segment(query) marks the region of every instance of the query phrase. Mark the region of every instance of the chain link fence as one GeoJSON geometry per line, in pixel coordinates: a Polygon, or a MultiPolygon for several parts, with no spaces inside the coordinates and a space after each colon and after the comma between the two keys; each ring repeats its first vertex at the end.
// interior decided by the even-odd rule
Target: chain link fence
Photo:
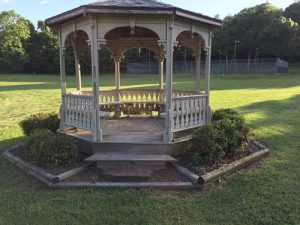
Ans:
{"type": "MultiPolygon", "coordinates": [[[[247,60],[249,59],[226,60],[212,60],[211,65],[211,73],[214,74],[281,74],[288,73],[288,68],[289,64],[285,61],[278,58],[272,59],[255,59],[247,60]]],[[[159,71],[158,62],[151,62],[149,63],[127,63],[127,74],[157,74],[159,71]]],[[[191,74],[195,73],[195,67],[196,69],[195,61],[187,61],[185,62],[174,62],[173,73],[176,74],[191,74]]],[[[205,67],[204,62],[201,62],[201,73],[204,73],[205,67]]]]}

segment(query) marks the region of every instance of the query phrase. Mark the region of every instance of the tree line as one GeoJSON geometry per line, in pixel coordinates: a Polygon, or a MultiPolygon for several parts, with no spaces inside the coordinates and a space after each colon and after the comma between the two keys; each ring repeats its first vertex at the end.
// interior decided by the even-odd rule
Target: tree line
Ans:
{"type": "MultiPolygon", "coordinates": [[[[233,16],[227,16],[224,20],[223,28],[215,31],[213,41],[212,55],[213,59],[222,59],[243,58],[245,59],[279,57],[291,61],[295,61],[300,60],[300,2],[291,5],[284,10],[275,7],[268,3],[262,4],[249,8],[244,9],[233,16]]],[[[46,26],[43,21],[39,21],[36,28],[30,21],[13,11],[2,11],[0,14],[0,73],[34,73],[57,74],[59,71],[59,59],[58,40],[56,31],[46,26]]],[[[145,62],[154,61],[155,57],[153,53],[147,49],[131,49],[126,51],[123,66],[129,62],[145,62]]],[[[113,70],[114,66],[113,62],[108,51],[102,50],[100,53],[101,70],[105,72],[113,70]]],[[[182,48],[174,51],[174,61],[192,60],[192,55],[190,49],[182,48]]],[[[68,71],[66,73],[74,73],[74,67],[73,52],[71,44],[67,49],[67,54],[66,58],[68,71]]],[[[83,73],[90,73],[90,53],[88,49],[81,60],[83,73]]]]}

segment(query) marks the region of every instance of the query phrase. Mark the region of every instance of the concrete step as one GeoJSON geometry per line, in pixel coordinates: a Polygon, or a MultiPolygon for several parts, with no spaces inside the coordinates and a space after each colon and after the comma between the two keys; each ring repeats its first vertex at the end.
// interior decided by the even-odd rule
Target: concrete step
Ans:
{"type": "Polygon", "coordinates": [[[110,153],[104,154],[102,153],[97,153],[93,155],[84,160],[90,162],[139,162],[173,162],[177,161],[176,159],[169,155],[146,154],[130,154],[110,153]]]}
{"type": "Polygon", "coordinates": [[[101,143],[94,143],[93,146],[93,152],[94,154],[99,153],[108,153],[113,152],[123,154],[152,154],[159,155],[170,154],[172,150],[172,145],[170,144],[156,143],[126,143],[108,142],[105,142],[101,143]]]}
{"type": "Polygon", "coordinates": [[[115,177],[120,177],[126,179],[126,178],[131,177],[140,178],[149,177],[153,174],[153,170],[149,169],[142,169],[138,170],[132,169],[123,170],[117,169],[112,169],[104,171],[104,174],[107,175],[115,177]]]}
{"type": "Polygon", "coordinates": [[[122,173],[121,171],[150,171],[161,170],[166,168],[166,162],[176,162],[177,160],[169,155],[145,154],[130,154],[108,153],[97,153],[84,160],[90,162],[97,162],[97,168],[102,169],[106,174],[113,173],[110,171],[118,171],[122,173]]]}

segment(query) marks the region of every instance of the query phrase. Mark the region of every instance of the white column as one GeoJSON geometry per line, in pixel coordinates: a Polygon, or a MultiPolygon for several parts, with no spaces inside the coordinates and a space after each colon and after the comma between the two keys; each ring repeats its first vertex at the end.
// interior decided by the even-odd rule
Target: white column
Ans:
{"type": "Polygon", "coordinates": [[[211,68],[211,48],[207,48],[206,50],[205,67],[205,94],[209,96],[210,92],[210,84],[211,68]]]}
{"type": "Polygon", "coordinates": [[[172,108],[172,98],[173,92],[172,88],[173,78],[173,22],[171,18],[170,17],[169,23],[167,27],[167,43],[166,47],[167,52],[166,61],[166,114],[165,127],[164,142],[167,143],[171,143],[173,139],[172,124],[171,126],[172,114],[171,110],[172,108]]]}
{"type": "Polygon", "coordinates": [[[81,90],[81,71],[80,58],[80,54],[76,51],[74,52],[75,64],[75,68],[76,80],[76,84],[77,90],[80,94],[81,90]]]}
{"type": "Polygon", "coordinates": [[[94,106],[93,115],[94,126],[93,139],[94,142],[98,143],[102,141],[102,132],[100,128],[100,114],[99,93],[99,68],[98,51],[97,30],[97,23],[96,19],[93,19],[93,23],[91,26],[92,31],[91,50],[92,72],[93,80],[92,78],[94,106]]]}
{"type": "Polygon", "coordinates": [[[159,60],[159,75],[160,80],[159,84],[160,90],[162,93],[164,89],[164,63],[165,57],[160,56],[158,60],[159,60]]]}
{"type": "Polygon", "coordinates": [[[65,104],[63,95],[67,94],[66,93],[66,74],[65,61],[65,57],[64,53],[65,53],[64,43],[62,39],[61,28],[59,31],[59,46],[60,64],[60,72],[61,90],[61,101],[62,101],[60,109],[60,118],[61,118],[59,130],[61,131],[59,132],[65,132],[65,125],[64,127],[65,119],[65,104]]]}
{"type": "Polygon", "coordinates": [[[120,88],[121,84],[120,77],[121,72],[120,68],[121,58],[120,56],[116,56],[114,57],[113,57],[115,64],[115,78],[116,94],[116,100],[119,101],[120,101],[120,88]]]}
{"type": "Polygon", "coordinates": [[[201,72],[201,49],[200,51],[195,57],[196,69],[195,74],[196,72],[195,77],[195,90],[196,92],[200,92],[201,90],[200,82],[201,72]]]}
{"type": "Polygon", "coordinates": [[[212,34],[210,33],[209,41],[208,46],[206,49],[205,67],[205,93],[207,96],[207,112],[206,121],[209,122],[211,121],[211,116],[210,99],[210,85],[211,67],[211,38],[212,34]]]}

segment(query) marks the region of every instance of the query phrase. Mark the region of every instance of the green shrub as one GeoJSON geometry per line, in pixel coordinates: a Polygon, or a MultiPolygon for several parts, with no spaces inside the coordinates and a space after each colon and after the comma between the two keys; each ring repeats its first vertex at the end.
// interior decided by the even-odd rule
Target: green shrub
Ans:
{"type": "Polygon", "coordinates": [[[234,110],[230,109],[220,109],[222,110],[218,110],[213,114],[212,118],[212,122],[216,124],[217,125],[219,130],[224,130],[227,141],[227,145],[225,150],[226,156],[232,157],[244,151],[245,146],[249,140],[250,128],[246,125],[244,117],[234,110]]]}
{"type": "Polygon", "coordinates": [[[20,122],[19,124],[21,127],[25,135],[29,136],[32,133],[36,130],[39,129],[47,129],[53,132],[54,134],[59,128],[60,120],[58,114],[54,113],[38,113],[40,114],[33,115],[26,119],[20,122]]]}
{"type": "Polygon", "coordinates": [[[225,134],[223,130],[219,130],[217,125],[210,123],[198,129],[194,132],[190,141],[188,145],[188,154],[191,158],[191,162],[195,165],[198,165],[202,163],[213,164],[219,161],[225,154],[225,149],[227,145],[226,140],[225,134]]]}
{"type": "Polygon", "coordinates": [[[242,152],[243,152],[246,145],[249,139],[250,128],[246,124],[244,118],[237,112],[231,109],[226,109],[222,110],[219,110],[214,113],[212,117],[212,122],[194,131],[191,139],[188,145],[187,154],[190,159],[192,164],[197,165],[202,163],[211,164],[218,162],[221,158],[225,156],[229,157],[233,157],[242,152]]]}
{"type": "Polygon", "coordinates": [[[241,119],[244,120],[242,116],[236,111],[232,109],[228,108],[226,109],[221,109],[214,112],[212,116],[212,121],[217,121],[225,119],[237,120],[241,119]]]}
{"type": "Polygon", "coordinates": [[[78,153],[77,146],[73,143],[71,138],[64,134],[58,133],[55,134],[49,130],[44,129],[42,130],[36,130],[31,134],[27,138],[24,144],[23,155],[26,160],[36,165],[41,166],[53,167],[73,165],[77,160],[78,153]]]}

